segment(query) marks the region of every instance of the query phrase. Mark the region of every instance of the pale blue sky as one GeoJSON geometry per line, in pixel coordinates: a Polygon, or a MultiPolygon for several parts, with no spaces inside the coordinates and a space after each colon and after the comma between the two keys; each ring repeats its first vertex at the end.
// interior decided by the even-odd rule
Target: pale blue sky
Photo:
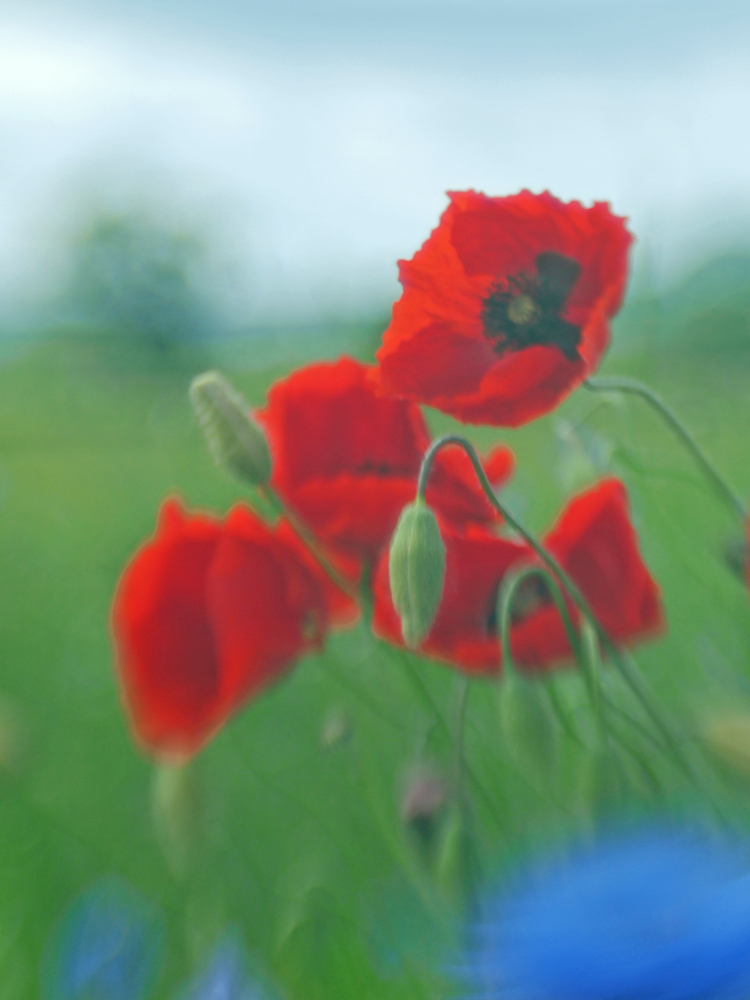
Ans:
{"type": "Polygon", "coordinates": [[[611,0],[503,0],[463,3],[435,0],[275,0],[165,0],[149,3],[3,1],[0,7],[0,265],[6,297],[39,280],[54,282],[63,265],[56,247],[82,203],[93,200],[116,207],[147,196],[167,214],[212,220],[242,288],[249,273],[247,308],[258,315],[364,309],[394,298],[396,257],[412,254],[438,220],[446,189],[474,187],[495,195],[545,187],[566,198],[609,200],[641,236],[640,263],[662,281],[713,249],[750,244],[750,4],[726,1],[670,3],[611,0]]]}

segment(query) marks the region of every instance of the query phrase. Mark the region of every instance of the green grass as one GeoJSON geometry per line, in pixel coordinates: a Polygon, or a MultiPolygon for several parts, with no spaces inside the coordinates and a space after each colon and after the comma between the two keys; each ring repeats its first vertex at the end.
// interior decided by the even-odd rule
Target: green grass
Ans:
{"type": "MultiPolygon", "coordinates": [[[[154,767],[132,744],[120,707],[108,630],[109,605],[118,574],[135,547],[151,532],[161,498],[177,492],[191,504],[226,512],[238,490],[213,468],[188,407],[186,389],[194,364],[149,366],[144,359],[104,349],[96,339],[71,335],[45,340],[0,368],[0,749],[5,754],[0,793],[0,1000],[38,997],[40,956],[52,926],[73,899],[102,875],[117,872],[164,909],[168,955],[154,995],[166,1000],[199,963],[222,928],[237,924],[257,965],[294,1000],[443,997],[459,907],[445,830],[437,831],[442,863],[429,866],[399,819],[399,795],[414,764],[427,759],[452,774],[452,737],[459,676],[448,669],[387,650],[361,627],[331,639],[324,654],[303,660],[287,678],[247,707],[202,754],[190,772],[200,800],[193,841],[182,867],[157,834],[152,811],[154,767]],[[331,713],[340,713],[351,732],[328,747],[321,735],[331,713]]],[[[647,561],[664,589],[669,634],[635,653],[653,689],[690,735],[706,713],[750,706],[750,610],[746,589],[726,570],[721,548],[738,527],[701,481],[666,429],[637,400],[612,401],[581,390],[554,415],[515,432],[475,431],[481,446],[505,439],[517,452],[518,471],[507,501],[537,531],[546,528],[570,491],[608,470],[625,478],[647,561]]],[[[499,731],[496,684],[480,680],[471,687],[467,730],[468,790],[473,804],[478,869],[489,880],[520,853],[591,823],[592,803],[585,791],[585,753],[566,742],[559,781],[551,793],[508,754],[499,731]]],[[[655,352],[646,344],[639,353],[614,357],[607,370],[643,375],[671,401],[743,496],[750,494],[747,431],[750,421],[750,366],[672,348],[655,352]]],[[[698,808],[699,799],[670,763],[658,759],[634,736],[634,747],[651,762],[658,789],[632,759],[632,810],[698,808]]],[[[732,823],[747,824],[747,788],[700,762],[732,823]]],[[[571,674],[560,680],[561,694],[585,740],[592,731],[580,679],[571,674]]],[[[229,372],[252,403],[260,403],[278,368],[229,372]]],[[[443,416],[430,414],[436,432],[451,426],[443,416]]]]}

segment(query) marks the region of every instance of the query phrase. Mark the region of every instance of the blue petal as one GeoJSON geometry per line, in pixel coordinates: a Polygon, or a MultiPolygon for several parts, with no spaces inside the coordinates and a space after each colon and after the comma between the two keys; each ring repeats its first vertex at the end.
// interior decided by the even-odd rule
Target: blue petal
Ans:
{"type": "Polygon", "coordinates": [[[88,889],[67,911],[48,941],[42,966],[42,994],[45,1000],[141,1000],[157,972],[163,936],[162,920],[156,909],[126,883],[114,877],[107,877],[88,889]]]}
{"type": "Polygon", "coordinates": [[[244,951],[238,935],[231,932],[222,937],[214,949],[207,965],[179,996],[179,1000],[262,1000],[262,994],[251,988],[246,977],[244,951]]]}
{"type": "Polygon", "coordinates": [[[672,828],[660,827],[629,836],[605,839],[589,850],[581,850],[566,860],[521,877],[515,887],[489,906],[487,919],[474,929],[475,943],[467,959],[468,973],[476,988],[474,997],[516,997],[531,1000],[733,1000],[750,993],[750,864],[745,850],[672,828]]]}

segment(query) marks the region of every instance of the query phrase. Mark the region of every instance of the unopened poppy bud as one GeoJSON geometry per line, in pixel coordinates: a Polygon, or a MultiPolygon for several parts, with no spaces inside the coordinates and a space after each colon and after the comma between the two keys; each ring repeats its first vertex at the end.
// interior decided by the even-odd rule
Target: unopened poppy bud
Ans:
{"type": "Polygon", "coordinates": [[[394,605],[400,617],[404,641],[410,648],[416,648],[429,632],[437,613],[442,596],[445,574],[445,549],[434,513],[420,498],[403,508],[391,543],[389,565],[391,595],[394,605]]]}
{"type": "Polygon", "coordinates": [[[271,476],[272,466],[269,448],[261,428],[251,416],[248,404],[223,376],[217,372],[207,372],[193,379],[189,392],[191,402],[204,432],[210,450],[217,464],[231,475],[242,482],[257,486],[267,484],[271,476]]]}
{"type": "Polygon", "coordinates": [[[557,763],[558,733],[543,681],[530,679],[510,671],[502,683],[500,697],[500,714],[503,733],[509,750],[519,763],[529,765],[533,771],[552,778],[557,763]]]}

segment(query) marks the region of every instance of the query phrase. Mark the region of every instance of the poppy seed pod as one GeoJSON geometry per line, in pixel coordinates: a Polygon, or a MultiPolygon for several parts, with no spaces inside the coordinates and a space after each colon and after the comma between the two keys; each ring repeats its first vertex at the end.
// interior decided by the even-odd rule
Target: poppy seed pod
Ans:
{"type": "Polygon", "coordinates": [[[391,592],[394,606],[400,617],[404,641],[411,648],[416,648],[428,633],[435,619],[442,597],[445,574],[445,550],[437,520],[433,512],[420,498],[408,505],[401,513],[390,547],[389,567],[391,592]]]}
{"type": "Polygon", "coordinates": [[[272,465],[269,448],[262,430],[249,414],[249,407],[242,397],[219,372],[207,372],[193,379],[189,391],[190,399],[206,438],[210,450],[217,464],[239,481],[255,486],[267,485],[271,477],[272,465]]]}

